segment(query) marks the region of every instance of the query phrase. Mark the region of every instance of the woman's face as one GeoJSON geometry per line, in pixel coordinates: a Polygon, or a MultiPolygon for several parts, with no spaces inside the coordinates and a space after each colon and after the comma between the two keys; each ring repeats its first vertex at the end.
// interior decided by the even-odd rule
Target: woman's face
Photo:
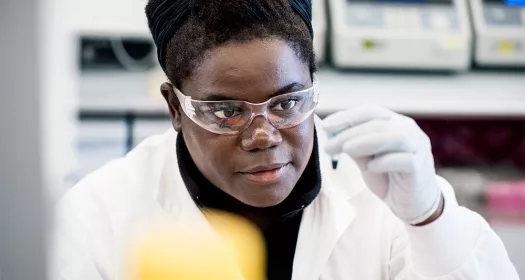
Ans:
{"type": "MultiPolygon", "coordinates": [[[[267,207],[279,204],[290,194],[303,172],[312,153],[314,136],[314,122],[313,115],[302,123],[292,128],[277,130],[262,116],[257,116],[247,128],[236,135],[220,135],[209,132],[196,124],[184,114],[178,105],[172,102],[169,106],[174,127],[177,131],[182,131],[184,139],[193,160],[204,176],[214,185],[245,204],[257,207],[267,207]]],[[[185,94],[196,100],[203,100],[212,95],[219,95],[238,100],[242,100],[254,103],[261,103],[276,95],[297,91],[311,87],[312,83],[308,65],[298,58],[294,51],[283,40],[256,40],[240,43],[231,43],[214,49],[207,53],[203,61],[194,70],[192,76],[183,81],[180,90],[185,94]]],[[[177,100],[170,85],[164,84],[162,88],[163,94],[167,100],[177,100]]]]}

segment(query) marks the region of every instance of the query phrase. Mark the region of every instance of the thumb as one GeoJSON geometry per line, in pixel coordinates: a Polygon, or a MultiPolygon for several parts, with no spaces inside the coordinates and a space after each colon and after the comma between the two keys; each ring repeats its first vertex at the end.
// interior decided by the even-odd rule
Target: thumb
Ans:
{"type": "Polygon", "coordinates": [[[351,159],[356,163],[357,167],[358,166],[362,173],[366,172],[368,168],[368,164],[372,159],[372,157],[356,157],[351,159]]]}
{"type": "Polygon", "coordinates": [[[368,188],[377,196],[382,200],[384,200],[388,193],[388,173],[380,173],[369,170],[368,166],[370,162],[374,158],[370,157],[355,157],[357,158],[352,158],[361,171],[363,179],[368,188]]]}
{"type": "Polygon", "coordinates": [[[388,173],[377,173],[370,171],[366,171],[362,173],[362,175],[364,180],[369,189],[378,197],[382,200],[385,200],[388,194],[389,188],[389,186],[388,181],[389,183],[388,173]]]}

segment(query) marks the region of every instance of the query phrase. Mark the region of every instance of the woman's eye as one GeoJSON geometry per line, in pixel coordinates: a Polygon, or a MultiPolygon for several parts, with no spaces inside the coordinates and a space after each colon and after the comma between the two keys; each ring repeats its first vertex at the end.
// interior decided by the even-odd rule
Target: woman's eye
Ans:
{"type": "Polygon", "coordinates": [[[230,109],[223,109],[215,111],[214,114],[217,117],[221,119],[226,119],[235,117],[239,115],[240,115],[240,111],[238,109],[232,108],[228,108],[230,109]]]}
{"type": "Polygon", "coordinates": [[[293,108],[297,103],[297,101],[295,100],[290,99],[279,103],[275,105],[274,110],[281,111],[289,110],[293,108]]]}

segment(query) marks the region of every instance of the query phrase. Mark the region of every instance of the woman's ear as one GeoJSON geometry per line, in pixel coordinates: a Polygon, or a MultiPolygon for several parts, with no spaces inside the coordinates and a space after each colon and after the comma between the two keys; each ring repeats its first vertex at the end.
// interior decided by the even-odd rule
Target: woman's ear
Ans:
{"type": "Polygon", "coordinates": [[[182,122],[182,114],[181,116],[182,110],[179,101],[174,91],[173,85],[169,83],[163,83],[161,86],[161,92],[168,106],[172,124],[174,128],[177,132],[181,132],[182,122]]]}

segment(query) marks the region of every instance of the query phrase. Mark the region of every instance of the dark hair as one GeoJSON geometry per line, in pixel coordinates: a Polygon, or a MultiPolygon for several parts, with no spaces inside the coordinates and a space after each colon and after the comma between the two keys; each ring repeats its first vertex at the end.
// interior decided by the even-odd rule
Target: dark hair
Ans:
{"type": "MultiPolygon", "coordinates": [[[[312,35],[307,24],[303,20],[300,15],[292,9],[288,0],[191,0],[187,8],[187,15],[175,32],[166,47],[165,61],[160,61],[169,79],[174,83],[179,86],[182,80],[189,77],[204,57],[206,51],[229,42],[244,42],[256,39],[265,39],[276,38],[286,41],[295,52],[297,56],[307,64],[312,74],[316,71],[315,57],[313,48],[312,35]]],[[[179,0],[149,0],[145,10],[151,29],[153,20],[160,5],[166,5],[165,1],[174,3],[183,1],[179,0]]]]}

